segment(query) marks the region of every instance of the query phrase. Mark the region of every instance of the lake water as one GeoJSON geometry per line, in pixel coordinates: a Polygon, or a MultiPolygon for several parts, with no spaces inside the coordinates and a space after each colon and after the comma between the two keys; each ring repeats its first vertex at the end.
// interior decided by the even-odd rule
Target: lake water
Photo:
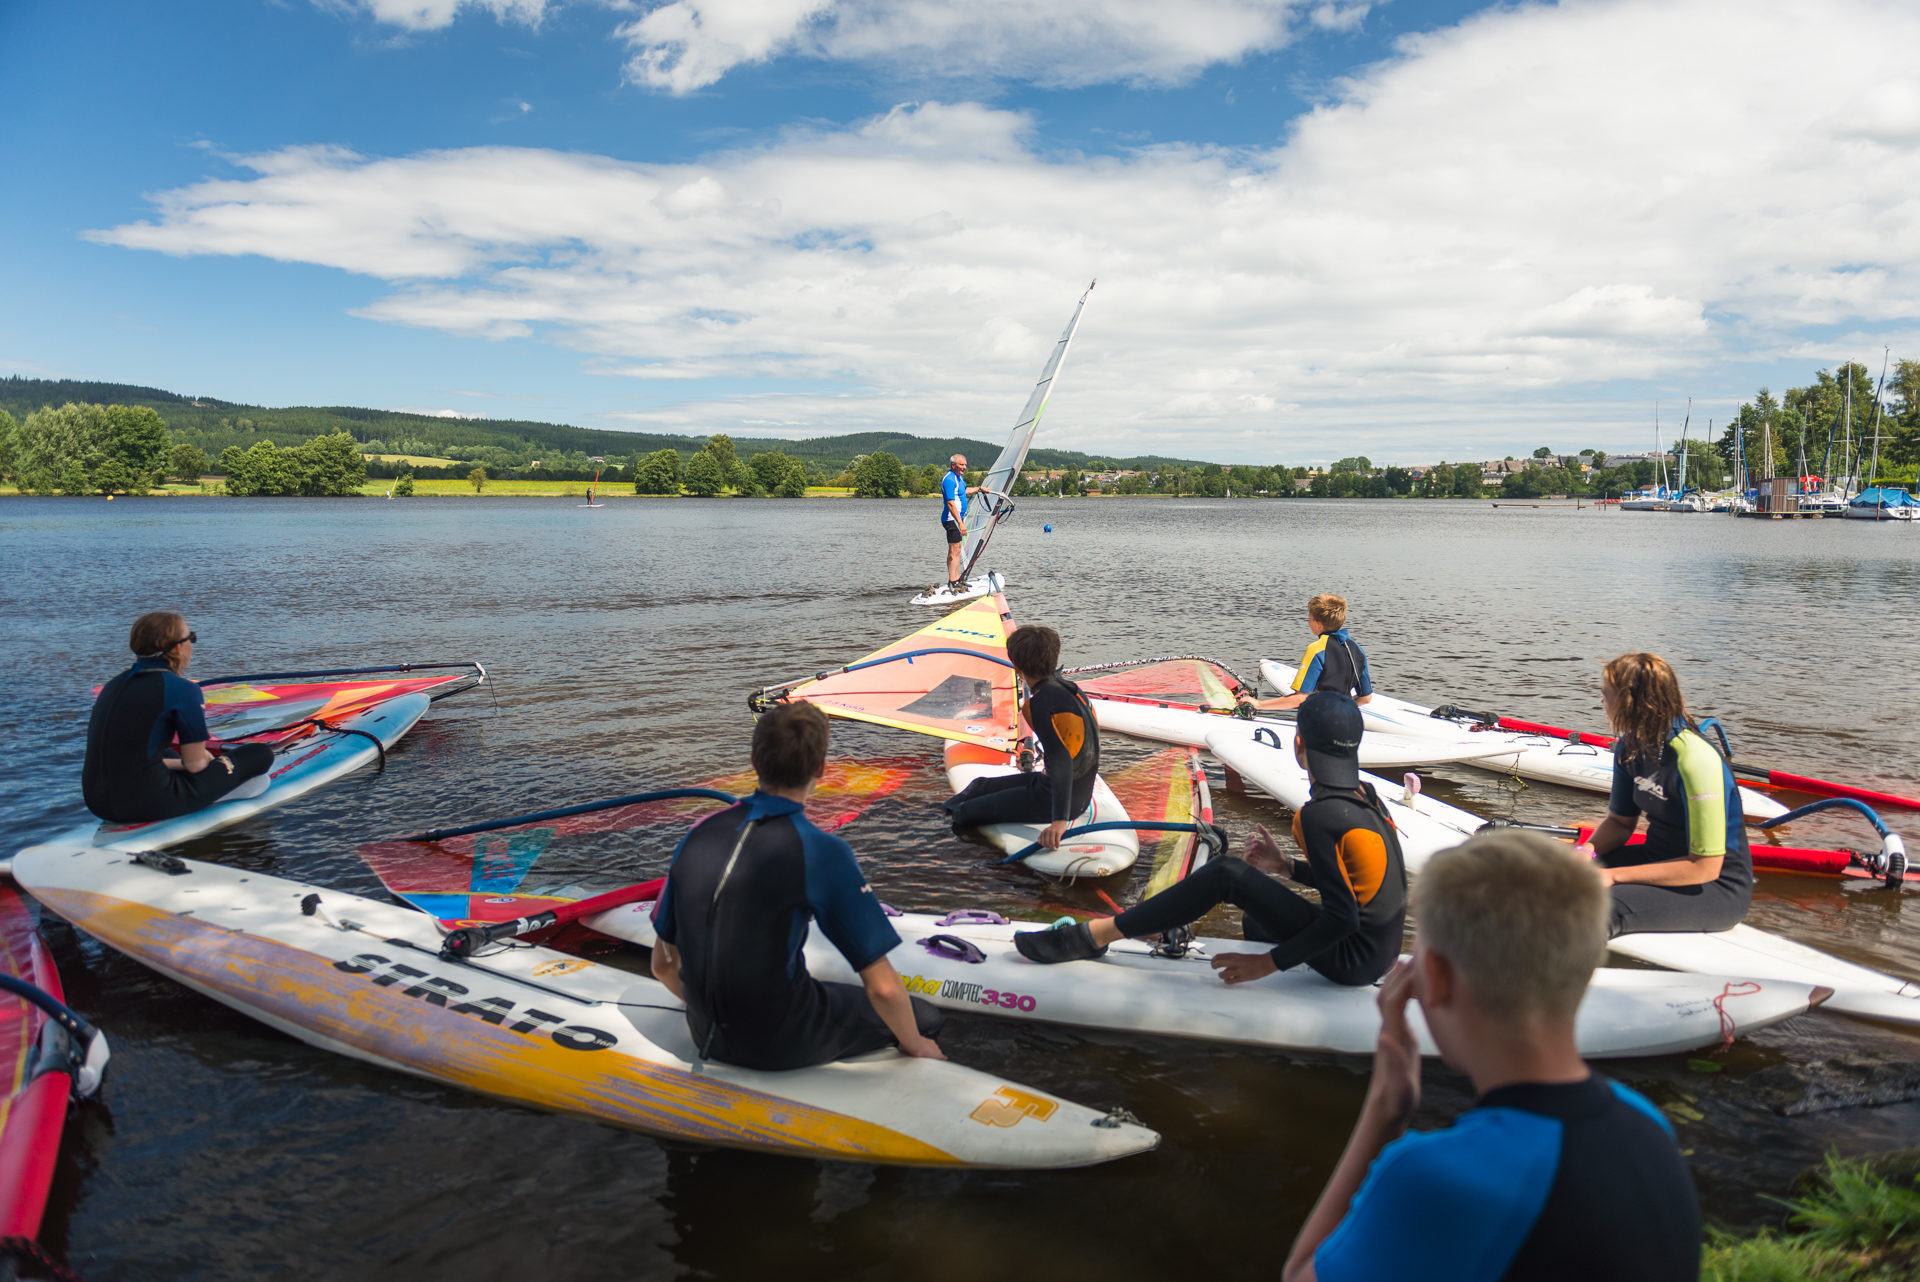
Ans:
{"type": "MultiPolygon", "coordinates": [[[[116,1055],[105,1101],[71,1125],[44,1238],[88,1278],[742,1277],[786,1276],[970,1278],[1104,1270],[1108,1277],[1272,1271],[1336,1159],[1364,1092],[1366,1064],[949,1018],[949,1055],[1098,1107],[1125,1106],[1165,1135],[1158,1153],[1076,1173],[952,1173],[827,1164],[684,1147],[426,1084],[309,1048],[166,981],[49,918],[46,927],[74,1005],[110,1031],[116,1055]]],[[[494,687],[441,704],[391,756],[389,767],[192,845],[183,853],[369,894],[380,890],[353,847],[371,837],[693,781],[745,767],[750,689],[854,658],[930,620],[905,598],[942,574],[936,502],[615,500],[591,512],[562,499],[8,501],[0,505],[0,640],[9,655],[0,715],[11,767],[0,778],[0,849],[80,823],[78,778],[89,689],[124,666],[126,625],[144,609],[181,609],[201,636],[194,674],[479,658],[494,687]]],[[[1674,661],[1694,708],[1727,721],[1739,759],[1920,792],[1915,663],[1920,624],[1920,531],[1854,522],[1801,523],[1408,502],[1025,500],[994,548],[1016,618],[1057,627],[1073,663],[1204,652],[1251,676],[1261,655],[1298,658],[1309,594],[1341,591],[1384,692],[1599,728],[1598,664],[1626,649],[1655,649],[1674,661]]],[[[1738,1044],[1709,1075],[1676,1056],[1611,1066],[1674,1116],[1711,1218],[1736,1226],[1776,1216],[1764,1199],[1830,1146],[1851,1154],[1915,1142],[1920,1102],[1781,1116],[1801,1083],[1851,1075],[1912,1086],[1919,1037],[1816,1012],[1738,1044]]],[[[1053,905],[1099,908],[1091,888],[1057,889],[946,834],[936,744],[916,736],[836,722],[836,754],[917,754],[926,768],[847,830],[883,899],[907,909],[983,906],[1044,920],[1053,905]]],[[[1920,905],[1862,887],[1765,876],[1750,921],[1843,955],[1920,978],[1920,905]]],[[[1454,768],[1431,772],[1435,795],[1487,814],[1561,823],[1599,816],[1603,799],[1454,768]]],[[[1419,1126],[1439,1125],[1469,1103],[1462,1078],[1430,1064],[1419,1126]]],[[[1229,829],[1286,820],[1271,802],[1218,796],[1229,829]]],[[[1862,845],[1866,828],[1841,822],[1796,830],[1862,845]]],[[[666,844],[636,845],[637,869],[663,864],[666,844]]]]}

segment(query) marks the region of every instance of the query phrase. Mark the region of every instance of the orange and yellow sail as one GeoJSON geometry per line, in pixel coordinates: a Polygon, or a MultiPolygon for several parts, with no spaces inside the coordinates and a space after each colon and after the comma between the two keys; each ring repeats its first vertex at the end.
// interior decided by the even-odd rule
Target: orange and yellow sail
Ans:
{"type": "Polygon", "coordinates": [[[1005,654],[1010,621],[1004,596],[993,594],[979,599],[840,670],[796,685],[786,698],[812,702],[830,715],[920,732],[1005,752],[1013,752],[1023,738],[1015,674],[1005,654]]]}

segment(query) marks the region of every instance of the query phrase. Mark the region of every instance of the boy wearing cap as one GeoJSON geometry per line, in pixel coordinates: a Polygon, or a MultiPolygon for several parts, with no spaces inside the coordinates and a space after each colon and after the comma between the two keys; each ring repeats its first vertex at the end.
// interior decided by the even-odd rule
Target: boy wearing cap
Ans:
{"type": "Polygon", "coordinates": [[[1209,959],[1227,984],[1242,983],[1303,964],[1336,983],[1360,986],[1376,983],[1398,959],[1405,926],[1406,878],[1397,835],[1373,789],[1359,780],[1357,753],[1364,723],[1355,702],[1345,693],[1320,690],[1300,705],[1294,743],[1296,757],[1311,776],[1311,799],[1294,816],[1293,833],[1305,859],[1285,856],[1262,828],[1248,847],[1248,859],[1216,858],[1169,889],[1114,917],[1015,934],[1016,949],[1033,961],[1047,963],[1094,958],[1117,940],[1164,932],[1195,921],[1223,902],[1243,909],[1245,938],[1274,945],[1268,952],[1222,954],[1209,959]],[[1268,876],[1272,871],[1320,892],[1315,905],[1268,876]]]}

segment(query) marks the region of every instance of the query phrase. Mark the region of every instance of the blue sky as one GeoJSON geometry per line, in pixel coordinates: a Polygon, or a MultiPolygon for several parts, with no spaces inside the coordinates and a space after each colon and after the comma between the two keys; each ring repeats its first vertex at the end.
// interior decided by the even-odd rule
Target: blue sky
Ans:
{"type": "Polygon", "coordinates": [[[1647,443],[1653,412],[1721,419],[1759,383],[1781,388],[1839,360],[1920,355],[1920,70],[1920,13],[1892,0],[1610,0],[1552,5],[1270,0],[972,0],[370,0],[78,3],[0,5],[0,156],[13,180],[0,207],[0,373],[111,379],[264,404],[356,404],[657,430],[806,436],[877,428],[998,438],[1088,278],[1101,277],[1046,424],[1051,444],[1291,464],[1360,453],[1400,461],[1647,443]]]}

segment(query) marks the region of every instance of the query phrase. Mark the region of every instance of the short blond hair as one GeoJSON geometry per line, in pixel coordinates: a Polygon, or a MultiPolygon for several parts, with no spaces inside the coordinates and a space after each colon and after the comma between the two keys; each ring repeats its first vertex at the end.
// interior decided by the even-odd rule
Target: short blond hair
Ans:
{"type": "Polygon", "coordinates": [[[1593,971],[1605,954],[1611,910],[1610,895],[1592,863],[1565,844],[1526,830],[1485,832],[1432,858],[1413,887],[1411,904],[1420,941],[1444,955],[1458,969],[1479,1005],[1496,1016],[1571,1017],[1578,1008],[1593,971]]]}
{"type": "Polygon", "coordinates": [[[1348,612],[1348,602],[1344,597],[1330,593],[1321,593],[1310,598],[1308,605],[1309,616],[1327,631],[1337,631],[1345,626],[1348,612]]]}

